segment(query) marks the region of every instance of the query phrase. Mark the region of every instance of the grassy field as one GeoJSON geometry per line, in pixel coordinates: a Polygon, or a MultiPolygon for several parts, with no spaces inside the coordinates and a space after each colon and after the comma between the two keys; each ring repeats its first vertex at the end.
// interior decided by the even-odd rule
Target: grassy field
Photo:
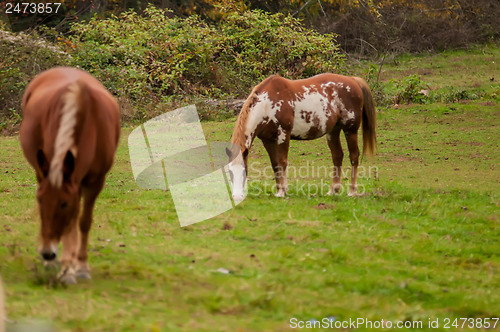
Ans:
{"type": "MultiPolygon", "coordinates": [[[[53,282],[53,275],[43,269],[36,253],[39,224],[35,202],[35,177],[22,156],[17,137],[0,137],[0,266],[8,301],[9,329],[17,331],[22,322],[36,321],[35,325],[51,325],[58,331],[289,331],[291,318],[312,322],[328,317],[341,321],[360,318],[417,324],[412,330],[427,330],[429,320],[439,319],[439,330],[444,330],[445,319],[466,318],[488,318],[500,316],[499,248],[500,160],[499,137],[500,113],[497,101],[488,99],[447,104],[404,105],[379,109],[378,117],[379,152],[374,160],[365,160],[361,165],[376,167],[359,179],[365,193],[355,199],[344,194],[330,197],[307,190],[329,184],[331,179],[309,173],[290,177],[290,193],[286,199],[275,198],[271,191],[272,179],[250,171],[249,197],[235,208],[210,220],[183,228],[179,226],[170,191],[140,189],[134,182],[128,156],[127,137],[133,127],[124,128],[116,162],[96,208],[91,241],[90,262],[93,274],[92,282],[65,287],[53,282]]],[[[489,90],[498,89],[499,67],[491,63],[499,49],[413,57],[403,56],[385,65],[381,80],[399,79],[428,67],[425,78],[436,90],[447,85],[489,90]]],[[[293,167],[331,167],[330,156],[325,138],[314,141],[292,143],[289,160],[293,167]]],[[[229,140],[235,119],[222,122],[203,122],[203,128],[209,141],[229,140]]],[[[268,158],[261,143],[257,141],[248,158],[262,168],[268,166],[268,158]]],[[[364,64],[356,64],[353,71],[360,70],[364,64]]]]}

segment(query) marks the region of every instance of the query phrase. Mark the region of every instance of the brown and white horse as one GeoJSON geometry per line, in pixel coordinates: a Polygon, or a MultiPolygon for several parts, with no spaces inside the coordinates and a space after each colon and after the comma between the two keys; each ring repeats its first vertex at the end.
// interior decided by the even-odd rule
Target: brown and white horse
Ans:
{"type": "Polygon", "coordinates": [[[260,138],[269,155],[274,172],[277,187],[276,197],[284,197],[287,191],[287,183],[286,170],[290,139],[303,140],[310,140],[326,135],[328,144],[331,151],[334,167],[333,183],[328,194],[339,192],[343,153],[340,140],[340,132],[344,131],[348,147],[352,169],[349,195],[355,195],[357,188],[357,174],[359,154],[358,141],[358,130],[362,122],[363,134],[363,153],[373,154],[376,146],[376,112],[372,95],[369,87],[363,79],[327,73],[300,80],[289,80],[275,75],[266,79],[254,88],[244,104],[240,113],[231,139],[232,149],[228,153],[231,161],[229,165],[233,190],[233,199],[243,200],[247,166],[248,152],[256,136],[260,138]]]}
{"type": "Polygon", "coordinates": [[[39,75],[28,85],[23,98],[23,119],[20,131],[20,140],[25,157],[35,170],[38,186],[36,197],[38,202],[41,218],[41,246],[39,252],[45,262],[56,261],[59,241],[63,246],[60,277],[64,283],[75,283],[77,278],[90,279],[90,273],[88,263],[88,239],[95,201],[105,182],[105,176],[112,166],[120,134],[120,116],[117,102],[101,83],[89,74],[77,69],[60,67],[48,70],[39,75]],[[78,221],[81,196],[83,199],[83,211],[78,221]]]}

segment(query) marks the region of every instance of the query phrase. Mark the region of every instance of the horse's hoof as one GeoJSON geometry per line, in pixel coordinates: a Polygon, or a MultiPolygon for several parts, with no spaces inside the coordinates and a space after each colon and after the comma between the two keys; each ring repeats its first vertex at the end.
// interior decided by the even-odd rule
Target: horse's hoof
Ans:
{"type": "Polygon", "coordinates": [[[78,270],[76,274],[76,278],[80,280],[92,280],[90,272],[87,270],[78,270]]]}
{"type": "Polygon", "coordinates": [[[74,274],[65,274],[60,277],[61,284],[62,283],[66,285],[70,285],[77,284],[77,281],[74,274]]]}
{"type": "Polygon", "coordinates": [[[326,195],[329,196],[331,196],[335,194],[339,194],[341,189],[340,185],[335,185],[334,187],[330,188],[330,189],[327,193],[326,195]]]}
{"type": "Polygon", "coordinates": [[[58,278],[63,284],[68,285],[76,284],[77,282],[75,272],[73,268],[71,267],[66,267],[62,269],[58,276],[58,278]]]}
{"type": "Polygon", "coordinates": [[[348,195],[350,197],[355,197],[359,195],[355,192],[349,192],[348,195]]]}

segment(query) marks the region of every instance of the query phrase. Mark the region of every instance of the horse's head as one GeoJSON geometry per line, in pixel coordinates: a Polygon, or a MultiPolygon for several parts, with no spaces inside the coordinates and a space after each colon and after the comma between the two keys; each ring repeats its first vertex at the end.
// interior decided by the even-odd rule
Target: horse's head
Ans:
{"type": "Polygon", "coordinates": [[[233,144],[230,150],[226,148],[226,152],[229,158],[229,162],[228,167],[230,175],[232,186],[232,196],[235,201],[239,202],[243,200],[245,196],[244,191],[246,181],[247,167],[248,148],[240,149],[238,145],[233,144]]]}
{"type": "Polygon", "coordinates": [[[71,177],[75,166],[75,160],[72,153],[68,151],[64,160],[62,171],[63,179],[61,185],[55,185],[50,181],[49,172],[50,166],[46,157],[42,150],[39,150],[37,156],[39,171],[37,173],[38,183],[39,183],[36,197],[38,202],[41,219],[41,243],[40,254],[45,261],[51,261],[56,258],[58,245],[61,238],[71,223],[77,218],[79,210],[79,191],[78,186],[71,177]]]}

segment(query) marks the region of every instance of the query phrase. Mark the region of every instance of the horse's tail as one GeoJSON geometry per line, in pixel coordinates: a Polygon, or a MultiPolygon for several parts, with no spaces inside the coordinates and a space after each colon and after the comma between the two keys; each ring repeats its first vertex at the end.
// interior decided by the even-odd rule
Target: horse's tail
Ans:
{"type": "Polygon", "coordinates": [[[58,131],[54,143],[54,153],[51,161],[49,175],[49,181],[54,187],[58,188],[62,185],[63,179],[63,166],[68,152],[71,152],[73,158],[75,158],[77,153],[76,143],[76,139],[79,135],[79,123],[82,124],[85,113],[85,108],[89,98],[89,92],[86,85],[83,81],[79,80],[67,86],[61,98],[62,104],[60,111],[60,119],[58,131]]]}
{"type": "Polygon", "coordinates": [[[354,77],[356,81],[361,88],[363,93],[363,108],[362,119],[363,141],[363,155],[367,154],[371,156],[375,153],[376,147],[376,112],[375,105],[371,91],[366,81],[358,77],[354,77]]]}

